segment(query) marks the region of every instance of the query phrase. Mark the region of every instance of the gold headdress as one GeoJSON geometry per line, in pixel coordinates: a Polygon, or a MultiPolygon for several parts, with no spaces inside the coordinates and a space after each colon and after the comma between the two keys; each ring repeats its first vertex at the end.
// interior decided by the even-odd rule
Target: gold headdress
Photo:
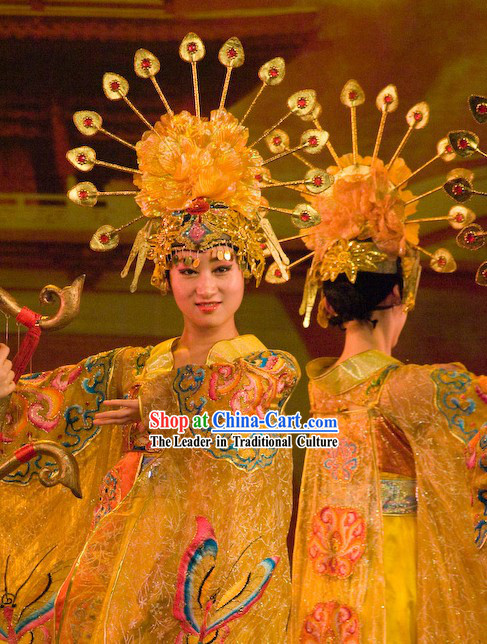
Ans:
{"type": "MultiPolygon", "coordinates": [[[[243,118],[239,121],[224,108],[232,71],[244,63],[243,47],[237,38],[229,38],[219,51],[219,60],[227,68],[218,109],[207,118],[201,117],[197,64],[205,55],[205,45],[195,33],[189,33],[182,41],[179,50],[182,59],[191,64],[195,106],[195,116],[187,112],[174,113],[159,85],[156,76],[160,69],[159,60],[149,51],[140,48],[135,54],[134,65],[136,74],[151,81],[167,111],[153,127],[128,97],[129,85],[125,78],[115,73],[105,73],[102,88],[108,100],[123,100],[148,128],[135,146],[103,128],[102,117],[96,112],[85,110],[74,113],[74,122],[79,131],[89,136],[99,132],[134,150],[137,156],[138,168],[133,168],[98,160],[94,149],[84,146],[70,150],[66,157],[78,170],[87,171],[98,165],[133,174],[136,190],[101,192],[90,182],[79,183],[68,192],[68,196],[79,205],[94,206],[99,196],[112,195],[126,195],[134,197],[143,214],[118,229],[105,225],[97,230],[90,243],[92,250],[105,251],[118,246],[120,230],[138,221],[146,221],[137,235],[122,276],[126,276],[133,261],[137,258],[135,274],[130,290],[135,291],[138,278],[146,259],[151,259],[155,265],[151,281],[164,294],[167,290],[166,272],[181,248],[202,252],[215,247],[228,246],[227,250],[219,248],[218,253],[228,259],[234,254],[246,277],[253,275],[258,284],[264,270],[265,256],[272,255],[281,272],[285,275],[289,263],[266,216],[268,203],[261,194],[264,189],[281,184],[272,180],[266,165],[288,153],[284,151],[265,161],[254,147],[269,131],[252,144],[248,145],[248,129],[243,124],[259,97],[267,87],[280,84],[286,74],[283,58],[274,58],[260,68],[259,75],[262,85],[243,118]]],[[[288,97],[288,112],[280,122],[293,113],[304,117],[314,109],[317,95],[311,90],[303,90],[288,97]]],[[[304,134],[299,148],[314,153],[320,150],[322,135],[314,130],[304,134]]],[[[199,265],[198,255],[184,258],[187,264],[199,265]]],[[[286,184],[303,184],[302,178],[286,184]]],[[[304,183],[311,184],[313,177],[307,177],[304,183]]],[[[298,214],[292,217],[301,221],[298,214]]]]}
{"type": "MultiPolygon", "coordinates": [[[[358,151],[357,122],[357,107],[364,103],[364,93],[357,81],[351,80],[345,84],[340,97],[341,102],[351,110],[352,153],[339,157],[327,137],[327,148],[336,163],[320,174],[320,181],[326,187],[319,194],[309,197],[310,208],[317,219],[300,236],[310,252],[298,262],[312,259],[307,273],[300,313],[305,315],[303,323],[307,328],[320,285],[325,280],[334,280],[343,272],[351,282],[355,282],[358,271],[393,273],[397,271],[396,259],[401,257],[405,283],[403,303],[406,310],[413,309],[420,271],[419,252],[429,255],[431,268],[438,272],[453,272],[457,266],[448,249],[439,248],[433,254],[420,247],[418,239],[419,223],[446,219],[455,230],[473,222],[475,215],[468,209],[460,205],[453,206],[444,217],[414,218],[417,201],[441,189],[459,203],[464,202],[471,181],[470,172],[460,169],[450,172],[445,183],[417,197],[405,186],[424,169],[438,159],[451,162],[456,156],[453,144],[447,137],[438,142],[436,154],[413,173],[399,155],[413,132],[424,127],[429,121],[429,107],[424,101],[415,105],[406,113],[407,130],[389,162],[384,163],[378,156],[388,115],[398,108],[397,89],[391,84],[377,95],[376,105],[381,115],[377,136],[372,156],[362,157],[358,151]]],[[[323,131],[318,118],[321,109],[317,105],[313,121],[317,131],[323,131]]]]}
{"type": "MultiPolygon", "coordinates": [[[[483,151],[479,148],[479,137],[473,132],[465,130],[460,130],[449,133],[449,140],[456,153],[462,158],[467,158],[477,153],[487,158],[487,153],[483,151]]],[[[456,240],[458,245],[463,248],[474,251],[481,249],[485,245],[487,237],[487,233],[479,223],[470,223],[458,233],[456,240]]],[[[472,95],[468,101],[470,110],[475,120],[481,124],[487,122],[487,97],[472,95]]],[[[477,269],[475,280],[478,285],[487,286],[487,261],[483,261],[477,269]]],[[[465,201],[473,195],[487,196],[487,192],[482,192],[474,189],[470,180],[465,187],[465,201]]]]}

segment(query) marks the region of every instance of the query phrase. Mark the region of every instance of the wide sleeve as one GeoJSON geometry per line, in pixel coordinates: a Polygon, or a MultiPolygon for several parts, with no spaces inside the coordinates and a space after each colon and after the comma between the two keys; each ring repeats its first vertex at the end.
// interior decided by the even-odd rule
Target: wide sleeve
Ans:
{"type": "Polygon", "coordinates": [[[430,467],[436,468],[437,459],[432,460],[434,451],[441,460],[437,465],[445,471],[452,467],[451,475],[456,471],[468,485],[465,503],[473,504],[474,535],[476,546],[481,547],[487,539],[487,378],[478,376],[466,370],[463,365],[457,363],[445,365],[402,366],[388,380],[382,393],[381,406],[385,414],[391,416],[400,427],[406,427],[410,438],[421,450],[416,454],[430,453],[430,467]],[[454,463],[462,463],[461,471],[454,467],[454,463]],[[449,453],[449,462],[444,462],[449,453]],[[468,461],[465,467],[465,453],[468,461]]]}

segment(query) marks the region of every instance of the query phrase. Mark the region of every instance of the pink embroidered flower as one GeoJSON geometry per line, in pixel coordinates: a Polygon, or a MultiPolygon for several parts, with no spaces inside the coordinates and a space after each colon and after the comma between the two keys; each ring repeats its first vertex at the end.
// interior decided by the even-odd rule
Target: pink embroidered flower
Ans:
{"type": "Polygon", "coordinates": [[[315,515],[312,522],[312,528],[308,548],[308,553],[316,573],[344,579],[352,574],[354,568],[364,553],[366,537],[366,525],[363,516],[353,508],[330,506],[326,506],[315,515]]]}
{"type": "Polygon", "coordinates": [[[302,628],[300,638],[300,644],[313,644],[317,643],[322,644],[328,643],[353,644],[358,644],[360,640],[360,627],[358,617],[355,611],[348,606],[335,601],[329,601],[324,603],[318,603],[310,614],[306,616],[302,628]]]}

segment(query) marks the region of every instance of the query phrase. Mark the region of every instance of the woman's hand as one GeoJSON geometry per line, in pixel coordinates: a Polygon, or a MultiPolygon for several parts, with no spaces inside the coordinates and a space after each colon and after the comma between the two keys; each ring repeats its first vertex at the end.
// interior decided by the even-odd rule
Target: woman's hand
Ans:
{"type": "Polygon", "coordinates": [[[102,404],[106,406],[119,407],[119,409],[115,409],[98,413],[94,417],[94,424],[99,426],[104,425],[109,425],[113,424],[122,425],[137,422],[141,420],[140,416],[139,403],[138,399],[114,399],[110,400],[105,400],[102,404]]]}
{"type": "Polygon", "coordinates": [[[9,347],[1,342],[0,344],[0,399],[5,398],[15,390],[16,386],[13,381],[14,377],[14,373],[12,370],[12,362],[7,358],[10,351],[9,347]]]}

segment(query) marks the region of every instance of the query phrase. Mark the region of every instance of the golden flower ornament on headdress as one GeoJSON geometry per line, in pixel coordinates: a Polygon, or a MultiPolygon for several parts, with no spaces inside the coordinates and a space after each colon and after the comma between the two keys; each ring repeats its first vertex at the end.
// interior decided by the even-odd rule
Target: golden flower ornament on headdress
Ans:
{"type": "MultiPolygon", "coordinates": [[[[124,102],[147,127],[140,140],[134,145],[105,129],[101,115],[91,110],[76,111],[73,120],[79,131],[88,136],[101,133],[134,150],[137,157],[137,169],[97,159],[94,149],[84,146],[68,151],[67,158],[79,171],[88,171],[99,165],[132,174],[136,190],[98,191],[92,182],[80,182],[67,193],[76,204],[93,207],[101,196],[121,195],[133,197],[143,214],[120,228],[104,225],[93,235],[90,245],[93,250],[102,251],[110,250],[118,246],[120,230],[134,223],[143,221],[121,276],[125,277],[135,261],[135,274],[129,290],[134,291],[146,258],[155,264],[151,282],[165,294],[167,290],[167,272],[183,248],[197,253],[181,255],[185,262],[196,267],[199,263],[198,253],[215,248],[221,259],[235,257],[246,277],[254,276],[258,285],[264,270],[266,256],[271,255],[282,275],[288,275],[289,260],[283,251],[267,216],[270,207],[262,192],[277,185],[305,185],[312,194],[320,191],[315,170],[296,181],[284,183],[273,181],[267,166],[277,159],[300,150],[315,155],[326,144],[326,138],[321,131],[309,130],[304,133],[298,146],[292,149],[281,149],[265,161],[254,147],[269,134],[270,129],[250,145],[248,128],[244,124],[257,100],[267,88],[280,84],[286,74],[283,58],[274,58],[261,66],[258,75],[262,85],[240,121],[224,108],[232,72],[244,63],[244,50],[239,40],[232,36],[220,49],[218,57],[226,70],[219,106],[207,118],[201,115],[197,64],[205,55],[205,45],[195,33],[189,33],[182,41],[179,49],[180,57],[191,65],[195,110],[194,115],[186,111],[174,114],[156,78],[160,68],[159,59],[146,49],[140,49],[135,53],[134,66],[136,74],[151,81],[166,110],[155,125],[151,124],[128,97],[129,83],[123,76],[110,72],[103,76],[103,89],[107,99],[124,102]]],[[[316,104],[316,92],[308,89],[293,93],[287,100],[288,111],[279,123],[293,114],[304,117],[312,114],[316,104]]],[[[290,214],[293,222],[300,228],[307,223],[303,213],[310,206],[300,203],[290,214]]]]}
{"type": "MultiPolygon", "coordinates": [[[[341,103],[350,109],[352,140],[352,152],[338,157],[327,132],[325,146],[335,164],[323,170],[314,169],[315,177],[326,187],[317,194],[308,188],[307,200],[314,220],[300,235],[309,252],[289,267],[310,259],[311,264],[307,272],[300,313],[304,316],[303,326],[308,326],[316,297],[323,281],[335,279],[344,273],[353,284],[359,271],[397,273],[397,259],[401,259],[404,278],[403,307],[407,310],[413,309],[421,267],[419,261],[420,252],[430,257],[430,267],[437,272],[453,272],[457,266],[448,249],[440,248],[432,253],[419,246],[419,226],[422,222],[446,220],[455,230],[473,222],[475,215],[465,207],[458,205],[451,208],[447,215],[428,218],[414,218],[417,202],[435,192],[442,190],[459,203],[469,198],[473,191],[471,176],[462,169],[452,170],[443,184],[421,195],[414,195],[406,185],[425,168],[438,159],[450,162],[458,156],[456,146],[451,136],[439,140],[435,155],[415,171],[411,171],[400,156],[405,145],[413,133],[427,125],[429,118],[429,106],[422,101],[408,110],[406,117],[407,130],[389,161],[385,163],[378,156],[388,115],[398,108],[398,94],[394,85],[388,85],[377,95],[376,104],[381,116],[372,156],[363,157],[358,153],[357,108],[365,102],[365,92],[354,79],[345,84],[340,96],[341,103]]],[[[316,131],[324,132],[319,120],[321,109],[317,103],[311,116],[304,116],[303,120],[312,120],[316,131]]],[[[277,269],[271,265],[266,276],[270,281],[275,279],[271,273],[277,269]]],[[[320,315],[320,324],[327,325],[323,310],[320,315]]],[[[470,147],[478,149],[475,140],[470,147]]]]}

